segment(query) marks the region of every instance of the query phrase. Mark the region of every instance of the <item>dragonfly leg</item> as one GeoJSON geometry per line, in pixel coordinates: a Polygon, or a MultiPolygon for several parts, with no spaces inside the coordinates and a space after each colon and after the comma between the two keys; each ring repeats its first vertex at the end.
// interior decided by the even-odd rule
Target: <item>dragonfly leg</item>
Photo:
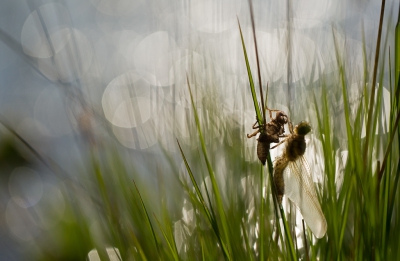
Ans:
{"type": "Polygon", "coordinates": [[[255,136],[259,133],[259,129],[258,128],[255,132],[249,135],[250,134],[247,134],[247,138],[250,138],[255,136]]]}
{"type": "Polygon", "coordinates": [[[270,148],[271,149],[273,149],[280,145],[286,141],[286,139],[285,139],[281,141],[277,144],[270,148]]]}
{"type": "Polygon", "coordinates": [[[256,121],[252,126],[253,129],[258,129],[262,126],[257,126],[255,125],[259,122],[256,121]]]}

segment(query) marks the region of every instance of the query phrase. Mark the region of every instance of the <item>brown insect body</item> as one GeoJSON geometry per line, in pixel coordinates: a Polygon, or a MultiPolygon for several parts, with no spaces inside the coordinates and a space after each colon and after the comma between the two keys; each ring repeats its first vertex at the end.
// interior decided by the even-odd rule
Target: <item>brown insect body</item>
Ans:
{"type": "Polygon", "coordinates": [[[270,114],[271,121],[262,126],[255,126],[257,122],[253,125],[253,129],[259,129],[251,135],[247,135],[248,139],[254,136],[259,132],[261,133],[258,138],[257,151],[257,155],[262,164],[265,165],[266,159],[269,152],[271,142],[272,143],[279,143],[279,138],[284,136],[284,124],[288,123],[288,118],[286,114],[282,111],[277,110],[269,110],[270,114]],[[271,111],[275,111],[276,113],[275,118],[272,117],[271,111]]]}
{"type": "Polygon", "coordinates": [[[304,155],[306,148],[305,136],[312,128],[305,122],[301,122],[300,124],[295,126],[294,131],[289,124],[291,133],[285,140],[285,148],[283,154],[275,160],[274,173],[274,181],[277,191],[277,197],[280,204],[282,202],[282,198],[284,194],[284,185],[283,172],[290,162],[292,162],[296,160],[300,157],[304,155]]]}

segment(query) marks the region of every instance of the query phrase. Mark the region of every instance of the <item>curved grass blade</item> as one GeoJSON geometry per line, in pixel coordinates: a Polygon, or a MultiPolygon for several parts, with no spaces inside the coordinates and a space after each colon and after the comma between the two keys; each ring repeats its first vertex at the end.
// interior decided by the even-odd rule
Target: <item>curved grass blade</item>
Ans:
{"type": "MultiPolygon", "coordinates": [[[[375,131],[371,131],[371,125],[373,112],[373,105],[375,98],[375,89],[377,74],[378,63],[379,61],[380,48],[382,29],[385,5],[386,0],[382,0],[380,16],[379,27],[378,31],[376,48],[375,55],[375,60],[373,74],[372,86],[370,95],[370,99],[368,107],[369,107],[367,119],[366,132],[367,133],[366,138],[364,150],[364,160],[367,156],[368,152],[369,141],[370,137],[370,133],[375,133],[373,132],[375,131]]],[[[364,165],[366,162],[368,161],[364,161],[364,165]]],[[[374,130],[374,128],[372,128],[372,130],[374,130]]]]}
{"type": "Polygon", "coordinates": [[[245,228],[245,225],[242,219],[241,221],[241,227],[244,239],[246,250],[248,254],[249,252],[248,256],[250,261],[253,261],[254,260],[253,255],[249,254],[251,253],[251,248],[249,242],[248,236],[245,228]]]}
{"type": "Polygon", "coordinates": [[[169,248],[170,252],[175,260],[179,260],[179,257],[175,242],[173,235],[172,236],[170,235],[168,236],[164,230],[163,230],[161,225],[159,221],[155,215],[153,214],[154,217],[166,241],[169,248]],[[170,239],[171,238],[173,239],[170,239]]]}
{"type": "Polygon", "coordinates": [[[249,81],[251,91],[254,105],[255,108],[257,121],[260,126],[265,122],[263,122],[263,118],[261,115],[260,109],[258,103],[254,85],[253,79],[249,62],[246,49],[242,32],[239,20],[237,17],[241,40],[242,45],[245,61],[247,70],[249,81]]]}
{"type": "MultiPolygon", "coordinates": [[[[258,103],[256,94],[252,75],[251,70],[249,63],[246,49],[242,32],[240,24],[239,19],[237,19],[240,32],[241,39],[244,56],[251,90],[254,106],[255,108],[257,121],[259,125],[263,125],[263,120],[258,103]]],[[[285,217],[284,211],[281,205],[279,207],[284,226],[285,233],[289,246],[291,256],[293,260],[297,260],[293,242],[289,228],[288,224],[285,217]]],[[[273,170],[273,166],[271,158],[268,152],[267,160],[268,170],[269,168],[270,184],[274,184],[272,176],[273,170]]],[[[272,189],[274,206],[275,212],[278,208],[277,204],[278,205],[276,197],[276,191],[273,185],[271,185],[272,189]]],[[[277,224],[279,231],[282,232],[279,228],[280,225],[278,220],[277,224]]]]}
{"type": "Polygon", "coordinates": [[[151,230],[154,241],[154,243],[156,247],[159,257],[160,260],[161,256],[161,255],[158,243],[158,240],[156,235],[151,221],[145,205],[144,203],[141,195],[135,181],[133,180],[134,185],[137,193],[139,197],[142,208],[146,216],[146,222],[150,229],[151,230]]]}
{"type": "Polygon", "coordinates": [[[230,253],[232,252],[230,249],[230,241],[228,233],[228,228],[226,216],[223,205],[221,197],[213,169],[209,160],[202,132],[200,126],[200,122],[195,104],[190,86],[189,80],[187,75],[187,82],[192,106],[194,113],[197,128],[200,140],[202,150],[209,174],[216,203],[217,210],[220,215],[220,219],[222,227],[222,233],[224,237],[221,241],[224,255],[229,260],[231,260],[230,253]]]}
{"type": "Polygon", "coordinates": [[[256,58],[257,68],[259,83],[260,94],[262,111],[263,121],[265,123],[266,123],[265,110],[266,107],[265,106],[263,97],[262,86],[261,76],[259,59],[257,43],[256,37],[255,26],[253,9],[252,4],[252,0],[249,0],[250,15],[252,27],[253,34],[253,38],[255,50],[256,58]]]}

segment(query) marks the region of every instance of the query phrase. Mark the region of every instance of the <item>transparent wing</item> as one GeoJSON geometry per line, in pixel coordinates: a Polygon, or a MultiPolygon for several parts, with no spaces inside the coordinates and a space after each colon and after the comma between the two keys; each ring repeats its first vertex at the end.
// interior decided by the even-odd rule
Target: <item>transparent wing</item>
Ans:
{"type": "Polygon", "coordinates": [[[315,190],[314,184],[311,177],[310,169],[306,160],[302,155],[295,161],[290,161],[283,173],[285,188],[285,194],[299,209],[305,221],[313,233],[317,238],[321,238],[325,235],[327,228],[326,220],[320,206],[315,190]]]}

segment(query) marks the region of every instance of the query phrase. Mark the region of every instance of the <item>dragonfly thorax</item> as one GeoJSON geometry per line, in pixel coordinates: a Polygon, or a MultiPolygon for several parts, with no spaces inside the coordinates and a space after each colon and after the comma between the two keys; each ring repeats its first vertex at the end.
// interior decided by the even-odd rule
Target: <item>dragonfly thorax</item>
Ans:
{"type": "Polygon", "coordinates": [[[290,161],[294,161],[299,157],[303,155],[304,155],[306,148],[306,143],[304,137],[305,136],[294,134],[288,138],[286,145],[286,151],[285,149],[287,159],[290,161]]]}

